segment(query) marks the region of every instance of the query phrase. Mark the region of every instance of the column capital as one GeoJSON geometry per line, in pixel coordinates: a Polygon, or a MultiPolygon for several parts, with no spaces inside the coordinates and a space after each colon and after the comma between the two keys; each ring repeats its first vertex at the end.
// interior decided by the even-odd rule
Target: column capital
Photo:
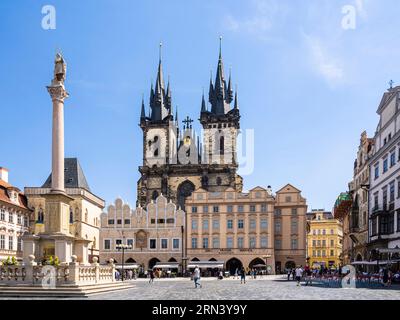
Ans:
{"type": "Polygon", "coordinates": [[[52,101],[58,101],[62,103],[64,103],[64,100],[69,97],[69,95],[65,89],[63,85],[59,84],[61,85],[55,85],[47,86],[47,89],[52,99],[52,101]]]}

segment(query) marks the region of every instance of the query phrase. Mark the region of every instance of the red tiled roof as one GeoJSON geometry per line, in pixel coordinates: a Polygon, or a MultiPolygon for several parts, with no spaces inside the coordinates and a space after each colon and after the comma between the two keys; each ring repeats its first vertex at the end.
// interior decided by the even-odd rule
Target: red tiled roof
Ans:
{"type": "Polygon", "coordinates": [[[27,199],[25,195],[19,191],[19,189],[14,187],[8,183],[2,180],[0,180],[0,202],[4,202],[11,205],[18,207],[24,210],[30,210],[28,207],[27,203],[27,199]],[[8,195],[7,190],[12,188],[18,190],[19,204],[12,202],[8,195]]]}

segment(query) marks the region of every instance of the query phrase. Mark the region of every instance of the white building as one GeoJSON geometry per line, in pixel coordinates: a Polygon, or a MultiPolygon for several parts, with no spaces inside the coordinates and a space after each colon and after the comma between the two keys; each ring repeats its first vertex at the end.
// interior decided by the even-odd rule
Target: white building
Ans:
{"type": "Polygon", "coordinates": [[[8,183],[8,169],[0,167],[0,261],[3,261],[10,257],[14,257],[21,262],[22,258],[22,250],[23,246],[22,241],[22,235],[29,230],[29,217],[31,212],[27,205],[27,200],[25,196],[18,188],[14,187],[8,183]]]}
{"type": "Polygon", "coordinates": [[[380,116],[380,120],[374,138],[375,144],[372,158],[370,160],[370,177],[369,200],[369,251],[373,253],[375,249],[392,248],[400,247],[400,103],[400,86],[394,88],[390,88],[383,96],[377,112],[380,116]]]}

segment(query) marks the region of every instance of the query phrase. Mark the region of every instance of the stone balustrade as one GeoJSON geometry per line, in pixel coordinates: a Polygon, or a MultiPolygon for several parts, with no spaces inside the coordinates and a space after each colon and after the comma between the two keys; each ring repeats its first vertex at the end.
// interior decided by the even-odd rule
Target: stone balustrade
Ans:
{"type": "Polygon", "coordinates": [[[97,258],[93,258],[94,262],[90,265],[81,265],[77,262],[75,256],[72,257],[72,262],[68,264],[57,266],[43,265],[45,266],[39,265],[34,261],[35,258],[32,254],[29,258],[29,263],[22,266],[8,266],[10,265],[0,266],[0,289],[2,285],[10,286],[21,285],[28,285],[48,287],[54,287],[65,285],[86,285],[111,283],[115,281],[115,265],[111,259],[109,265],[99,265],[97,258]]]}

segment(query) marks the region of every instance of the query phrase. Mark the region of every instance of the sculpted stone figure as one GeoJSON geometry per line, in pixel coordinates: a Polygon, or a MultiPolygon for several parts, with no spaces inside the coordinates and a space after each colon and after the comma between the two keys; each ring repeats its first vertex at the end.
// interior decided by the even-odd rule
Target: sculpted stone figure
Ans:
{"type": "Polygon", "coordinates": [[[65,80],[66,76],[66,63],[64,59],[60,53],[57,53],[56,56],[55,61],[54,74],[53,85],[56,84],[63,84],[65,80]]]}

